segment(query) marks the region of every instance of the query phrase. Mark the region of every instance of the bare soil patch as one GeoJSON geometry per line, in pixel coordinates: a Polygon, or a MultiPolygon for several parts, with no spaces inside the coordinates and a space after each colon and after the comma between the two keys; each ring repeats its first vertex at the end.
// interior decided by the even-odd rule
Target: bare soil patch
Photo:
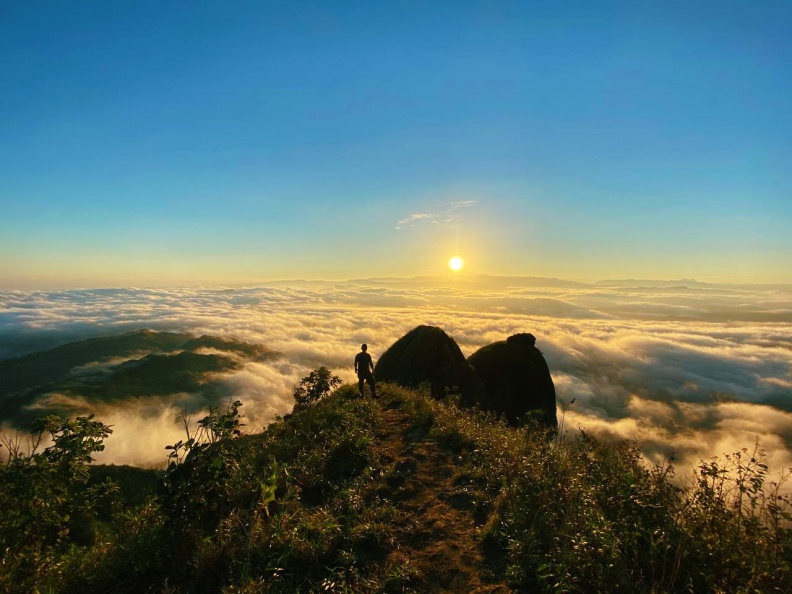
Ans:
{"type": "Polygon", "coordinates": [[[413,575],[417,592],[507,593],[511,591],[493,573],[485,561],[479,537],[479,529],[484,520],[475,502],[483,494],[471,491],[471,485],[460,476],[455,451],[444,446],[422,429],[413,427],[410,419],[400,410],[386,407],[383,411],[384,429],[378,437],[384,461],[388,463],[385,492],[381,493],[395,502],[401,513],[394,532],[395,548],[392,561],[406,565],[413,575]]]}

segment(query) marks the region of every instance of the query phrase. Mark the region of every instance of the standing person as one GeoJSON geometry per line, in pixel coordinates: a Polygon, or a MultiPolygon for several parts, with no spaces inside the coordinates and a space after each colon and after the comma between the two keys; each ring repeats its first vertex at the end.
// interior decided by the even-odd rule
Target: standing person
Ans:
{"type": "Polygon", "coordinates": [[[360,353],[355,356],[354,364],[354,368],[359,380],[359,393],[362,398],[364,395],[364,382],[368,382],[373,397],[378,398],[376,392],[375,379],[373,374],[374,366],[371,356],[367,352],[367,344],[362,344],[360,353]]]}

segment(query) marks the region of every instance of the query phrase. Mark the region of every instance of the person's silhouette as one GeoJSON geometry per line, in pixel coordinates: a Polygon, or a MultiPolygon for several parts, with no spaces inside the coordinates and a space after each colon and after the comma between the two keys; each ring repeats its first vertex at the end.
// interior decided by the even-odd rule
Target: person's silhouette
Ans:
{"type": "Polygon", "coordinates": [[[359,393],[362,398],[364,395],[364,382],[368,382],[373,397],[377,399],[375,380],[373,373],[374,367],[371,356],[367,352],[367,345],[362,343],[361,352],[356,355],[354,362],[354,368],[359,380],[359,393]]]}

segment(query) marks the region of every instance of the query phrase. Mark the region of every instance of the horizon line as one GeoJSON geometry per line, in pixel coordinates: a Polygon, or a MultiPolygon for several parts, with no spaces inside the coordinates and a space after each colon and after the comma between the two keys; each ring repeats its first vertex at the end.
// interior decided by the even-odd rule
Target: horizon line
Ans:
{"type": "Polygon", "coordinates": [[[227,282],[222,281],[192,282],[169,284],[158,283],[146,284],[131,283],[126,285],[85,285],[63,286],[54,285],[34,287],[0,287],[0,292],[78,291],[83,290],[112,290],[131,289],[142,290],[151,289],[240,288],[260,286],[271,284],[345,284],[371,282],[380,283],[413,282],[419,281],[461,282],[489,279],[493,280],[530,281],[546,283],[542,286],[554,286],[553,282],[586,286],[597,286],[601,287],[614,285],[643,287],[652,285],[664,288],[689,288],[688,285],[716,287],[727,287],[731,286],[776,288],[792,290],[792,281],[785,282],[769,281],[765,282],[703,281],[693,278],[653,278],[615,277],[600,279],[587,279],[506,274],[473,273],[475,274],[455,273],[448,275],[379,276],[373,277],[357,277],[337,279],[329,278],[283,278],[255,279],[227,282]]]}

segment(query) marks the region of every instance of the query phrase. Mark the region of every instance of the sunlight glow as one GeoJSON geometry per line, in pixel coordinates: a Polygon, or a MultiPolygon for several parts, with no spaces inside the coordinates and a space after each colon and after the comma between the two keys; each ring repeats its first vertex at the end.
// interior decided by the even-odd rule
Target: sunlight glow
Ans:
{"type": "Polygon", "coordinates": [[[462,269],[464,265],[464,262],[462,258],[458,256],[454,256],[449,260],[448,265],[450,269],[454,271],[458,271],[462,269]]]}

